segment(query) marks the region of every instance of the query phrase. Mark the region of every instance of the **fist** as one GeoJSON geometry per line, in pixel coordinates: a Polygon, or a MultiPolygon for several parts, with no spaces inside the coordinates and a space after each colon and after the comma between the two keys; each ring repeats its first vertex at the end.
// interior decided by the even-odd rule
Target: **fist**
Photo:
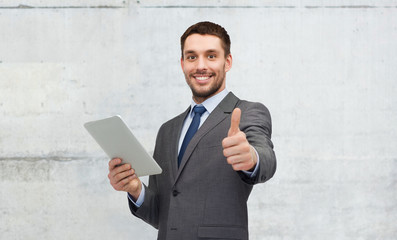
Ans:
{"type": "Polygon", "coordinates": [[[257,162],[257,158],[255,152],[253,148],[249,143],[244,132],[240,131],[239,127],[241,116],[241,111],[239,108],[235,108],[233,112],[232,112],[230,129],[229,129],[227,137],[223,139],[222,143],[223,149],[223,153],[227,160],[228,164],[230,164],[235,171],[243,170],[248,171],[252,171],[255,167],[257,162]]]}

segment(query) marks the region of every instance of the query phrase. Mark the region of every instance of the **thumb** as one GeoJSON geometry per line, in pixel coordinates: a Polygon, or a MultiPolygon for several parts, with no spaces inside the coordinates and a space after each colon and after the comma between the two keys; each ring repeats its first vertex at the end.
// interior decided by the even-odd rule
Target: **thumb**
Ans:
{"type": "Polygon", "coordinates": [[[231,123],[230,128],[228,132],[228,136],[232,136],[236,134],[240,131],[239,127],[241,116],[241,110],[239,108],[235,108],[232,113],[231,119],[231,123]]]}

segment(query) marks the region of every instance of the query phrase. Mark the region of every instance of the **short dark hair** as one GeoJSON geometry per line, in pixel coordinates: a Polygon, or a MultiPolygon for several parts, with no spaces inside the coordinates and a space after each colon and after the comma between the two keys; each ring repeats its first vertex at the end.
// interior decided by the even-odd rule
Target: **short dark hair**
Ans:
{"type": "Polygon", "coordinates": [[[226,30],[221,26],[217,24],[207,21],[203,21],[205,22],[200,22],[193,25],[188,28],[181,37],[180,42],[181,40],[181,45],[182,59],[183,57],[183,53],[185,41],[186,41],[187,37],[193,34],[197,34],[206,35],[204,34],[213,35],[219,37],[221,40],[222,46],[224,50],[225,54],[225,57],[229,55],[230,53],[230,47],[231,43],[230,38],[226,30]]]}

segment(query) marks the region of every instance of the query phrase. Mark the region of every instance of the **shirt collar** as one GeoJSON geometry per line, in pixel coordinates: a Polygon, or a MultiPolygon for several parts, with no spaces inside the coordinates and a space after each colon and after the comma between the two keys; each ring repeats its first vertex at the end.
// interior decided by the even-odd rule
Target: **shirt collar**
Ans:
{"type": "Polygon", "coordinates": [[[226,96],[229,92],[226,88],[217,94],[207,99],[203,102],[200,104],[195,103],[193,99],[192,98],[190,113],[188,114],[192,114],[192,111],[195,105],[200,105],[204,106],[209,114],[211,114],[211,113],[217,106],[226,96]]]}

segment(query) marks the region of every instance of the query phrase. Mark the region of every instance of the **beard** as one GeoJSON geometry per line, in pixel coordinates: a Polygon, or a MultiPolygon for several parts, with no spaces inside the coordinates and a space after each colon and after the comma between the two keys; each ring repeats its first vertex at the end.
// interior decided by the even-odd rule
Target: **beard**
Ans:
{"type": "Polygon", "coordinates": [[[194,88],[196,87],[191,84],[189,84],[190,87],[194,98],[202,98],[206,99],[213,95],[222,87],[223,81],[224,80],[220,81],[215,82],[209,86],[204,89],[194,88]]]}
{"type": "Polygon", "coordinates": [[[185,75],[186,81],[190,88],[192,92],[193,96],[193,98],[206,99],[214,95],[218,92],[223,85],[225,80],[225,72],[221,72],[220,75],[218,75],[214,73],[210,73],[210,74],[213,78],[212,82],[207,86],[205,86],[195,85],[194,74],[204,74],[207,72],[197,72],[191,74],[185,75]]]}

